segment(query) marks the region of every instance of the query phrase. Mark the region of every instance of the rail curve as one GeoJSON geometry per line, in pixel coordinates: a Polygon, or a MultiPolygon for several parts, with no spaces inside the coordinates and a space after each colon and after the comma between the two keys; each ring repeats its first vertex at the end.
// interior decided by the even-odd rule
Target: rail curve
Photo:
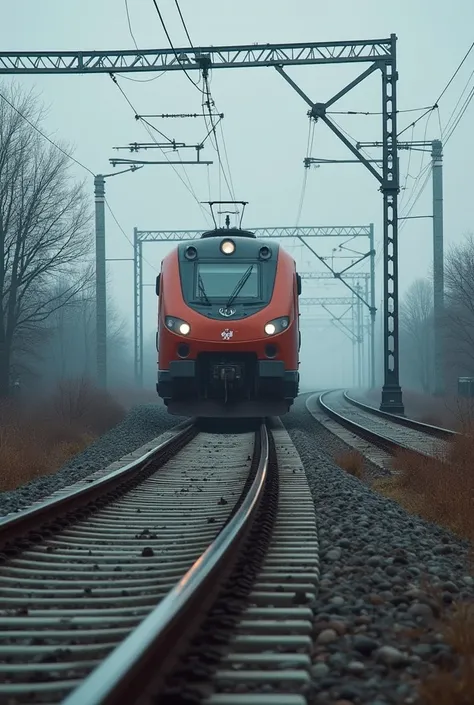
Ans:
{"type": "Polygon", "coordinates": [[[425,455],[430,455],[444,447],[444,443],[457,435],[454,431],[433,426],[410,419],[382,412],[354,399],[342,390],[329,390],[318,395],[318,404],[327,416],[365,440],[392,455],[401,449],[425,455]]]}

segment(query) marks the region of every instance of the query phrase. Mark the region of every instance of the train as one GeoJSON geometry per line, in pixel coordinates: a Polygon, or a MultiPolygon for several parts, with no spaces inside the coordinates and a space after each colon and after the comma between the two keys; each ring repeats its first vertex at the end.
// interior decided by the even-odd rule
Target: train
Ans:
{"type": "Polygon", "coordinates": [[[226,226],[203,232],[198,239],[179,243],[163,260],[156,281],[156,293],[158,297],[158,320],[156,342],[158,356],[157,391],[170,414],[203,418],[259,418],[287,413],[299,392],[299,354],[301,343],[298,298],[301,293],[301,278],[297,273],[295,260],[280,245],[257,238],[254,232],[230,226],[227,218],[226,226]]]}

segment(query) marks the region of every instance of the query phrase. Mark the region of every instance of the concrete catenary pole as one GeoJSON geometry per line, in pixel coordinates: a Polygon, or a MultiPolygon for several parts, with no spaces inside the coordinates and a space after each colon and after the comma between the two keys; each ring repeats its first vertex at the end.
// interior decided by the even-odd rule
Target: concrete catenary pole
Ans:
{"type": "Polygon", "coordinates": [[[434,328],[434,366],[435,370],[434,391],[436,395],[443,395],[445,390],[444,370],[443,321],[444,299],[444,273],[443,250],[443,207],[442,144],[440,140],[433,140],[431,153],[432,161],[433,214],[433,306],[434,328]]]}
{"type": "Polygon", "coordinates": [[[375,326],[376,318],[375,295],[375,258],[374,225],[370,224],[369,244],[370,250],[370,331],[370,367],[371,371],[370,380],[370,388],[375,389],[375,326]]]}
{"type": "Polygon", "coordinates": [[[101,388],[106,388],[107,384],[106,309],[106,266],[105,243],[105,177],[101,174],[94,176],[95,204],[95,233],[96,255],[96,334],[97,338],[96,342],[97,360],[97,379],[98,383],[101,388]]]}
{"type": "MultiPolygon", "coordinates": [[[[362,388],[362,371],[363,349],[363,338],[362,315],[362,304],[360,298],[358,298],[356,303],[357,307],[356,312],[357,334],[357,377],[358,387],[362,388]]],[[[356,290],[359,295],[363,292],[359,282],[356,285],[356,290]]]]}

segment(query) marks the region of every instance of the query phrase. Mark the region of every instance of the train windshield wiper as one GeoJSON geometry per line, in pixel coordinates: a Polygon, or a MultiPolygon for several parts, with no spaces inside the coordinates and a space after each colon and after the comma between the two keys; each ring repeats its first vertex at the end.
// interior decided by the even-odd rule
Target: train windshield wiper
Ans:
{"type": "Polygon", "coordinates": [[[210,306],[212,305],[210,300],[206,293],[204,283],[202,279],[201,274],[199,274],[198,277],[198,286],[200,297],[204,304],[210,306]]]}
{"type": "Polygon", "coordinates": [[[254,264],[251,264],[239,281],[236,286],[229,299],[226,305],[226,308],[230,307],[233,302],[239,294],[242,289],[249,278],[252,272],[254,264]]]}

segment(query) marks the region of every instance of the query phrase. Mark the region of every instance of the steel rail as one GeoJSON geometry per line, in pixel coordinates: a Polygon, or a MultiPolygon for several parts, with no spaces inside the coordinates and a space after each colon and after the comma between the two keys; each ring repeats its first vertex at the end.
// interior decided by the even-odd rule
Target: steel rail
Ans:
{"type": "Polygon", "coordinates": [[[219,587],[237,560],[238,551],[251,528],[264,493],[268,472],[270,450],[267,427],[262,423],[259,433],[260,457],[254,481],[234,516],[178,583],[144,620],[75,691],[63,701],[63,705],[117,705],[126,702],[130,704],[143,699],[152,689],[155,694],[171,671],[179,657],[205,618],[219,587]]]}
{"type": "Polygon", "coordinates": [[[345,390],[344,397],[349,403],[377,416],[384,418],[398,424],[412,429],[421,431],[431,436],[445,440],[451,440],[460,433],[448,429],[425,423],[410,418],[389,413],[371,406],[353,398],[345,390]]]}
{"type": "Polygon", "coordinates": [[[392,439],[368,428],[350,419],[333,409],[324,402],[324,397],[336,390],[331,390],[323,393],[318,396],[318,403],[320,407],[327,415],[338,423],[374,445],[384,450],[391,455],[395,455],[400,449],[402,449],[414,454],[418,454],[426,458],[429,455],[419,450],[416,450],[398,441],[392,439]]]}
{"type": "Polygon", "coordinates": [[[52,530],[56,523],[68,524],[71,515],[87,511],[90,505],[92,509],[107,502],[110,494],[117,491],[126,483],[135,482],[145,475],[152,463],[163,464],[168,458],[187,444],[198,432],[192,420],[179,425],[180,430],[173,436],[129,464],[91,482],[86,486],[73,489],[58,497],[51,497],[38,504],[14,514],[0,518],[0,559],[12,551],[16,552],[19,548],[24,549],[26,544],[44,539],[44,533],[52,530]]]}

